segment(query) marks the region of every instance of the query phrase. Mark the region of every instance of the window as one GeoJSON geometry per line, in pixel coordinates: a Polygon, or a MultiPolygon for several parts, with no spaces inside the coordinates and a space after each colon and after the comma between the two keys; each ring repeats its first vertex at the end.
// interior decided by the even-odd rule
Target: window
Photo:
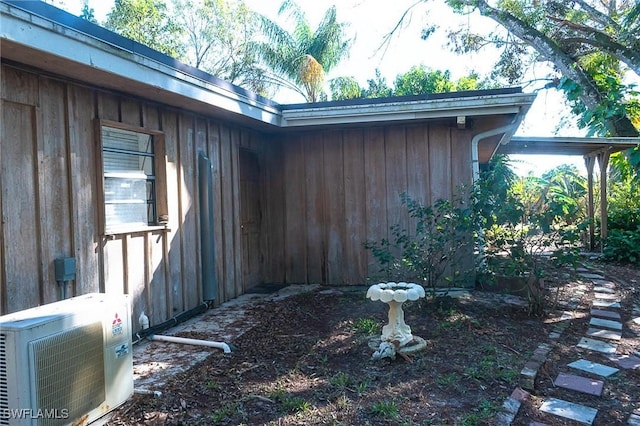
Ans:
{"type": "Polygon", "coordinates": [[[100,121],[102,181],[103,225],[105,234],[143,230],[158,225],[159,209],[163,210],[159,203],[159,196],[164,187],[160,178],[164,169],[158,160],[165,157],[158,151],[163,151],[162,133],[124,126],[120,123],[100,121]]]}

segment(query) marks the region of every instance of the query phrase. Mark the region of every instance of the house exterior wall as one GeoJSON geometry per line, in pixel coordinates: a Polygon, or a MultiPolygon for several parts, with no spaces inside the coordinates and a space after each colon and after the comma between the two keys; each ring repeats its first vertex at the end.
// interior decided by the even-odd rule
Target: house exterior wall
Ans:
{"type": "Polygon", "coordinates": [[[2,91],[2,130],[0,146],[0,210],[2,221],[0,240],[0,315],[59,300],[60,290],[54,275],[54,258],[75,257],[77,264],[76,280],[71,283],[71,296],[92,292],[123,293],[133,295],[133,319],[143,310],[155,325],[202,302],[197,158],[201,151],[212,161],[214,219],[215,263],[218,303],[243,294],[240,219],[239,171],[238,153],[241,148],[261,153],[261,136],[255,132],[203,116],[56,78],[49,77],[11,65],[3,64],[1,73],[2,91]],[[97,196],[100,179],[96,158],[100,147],[95,128],[96,119],[109,120],[164,133],[166,159],[156,159],[166,163],[166,195],[169,219],[167,229],[105,236],[100,232],[98,212],[101,206],[97,196]]]}
{"type": "Polygon", "coordinates": [[[263,225],[270,232],[264,233],[265,281],[289,283],[365,284],[367,277],[375,275],[378,269],[370,253],[364,248],[363,243],[390,237],[389,226],[399,224],[405,228],[410,225],[408,214],[401,204],[400,194],[405,192],[414,199],[429,205],[439,199],[449,199],[462,184],[471,184],[471,137],[478,132],[500,124],[500,120],[488,120],[472,130],[460,130],[449,122],[413,124],[373,125],[339,130],[305,131],[276,136],[269,142],[265,156],[267,183],[264,191],[268,202],[263,225]]]}
{"type": "MultiPolygon", "coordinates": [[[[94,292],[131,294],[134,319],[144,310],[155,325],[202,303],[201,235],[198,190],[198,153],[204,153],[212,162],[214,259],[218,303],[233,299],[258,283],[319,283],[333,285],[362,284],[379,269],[362,243],[390,237],[389,227],[394,224],[413,226],[400,201],[402,191],[425,204],[451,197],[460,185],[472,182],[472,135],[512,122],[510,114],[482,117],[468,129],[457,129],[455,119],[298,130],[274,129],[269,135],[216,118],[48,75],[13,63],[2,63],[2,131],[0,143],[0,212],[2,220],[0,239],[0,315],[59,300],[61,292],[54,275],[54,259],[73,256],[77,263],[76,279],[71,284],[70,296],[94,292]],[[167,228],[110,235],[101,232],[99,143],[96,124],[100,119],[163,133],[165,194],[169,222],[167,228]],[[243,174],[242,164],[254,164],[258,170],[243,174]]],[[[480,141],[480,152],[494,149],[499,137],[480,141]]]]}

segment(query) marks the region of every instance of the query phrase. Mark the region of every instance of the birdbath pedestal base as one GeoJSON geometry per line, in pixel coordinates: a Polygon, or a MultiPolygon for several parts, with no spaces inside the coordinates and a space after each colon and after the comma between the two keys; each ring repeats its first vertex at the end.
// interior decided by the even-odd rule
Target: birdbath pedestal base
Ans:
{"type": "Polygon", "coordinates": [[[370,341],[370,346],[376,342],[377,349],[373,355],[373,359],[378,359],[387,357],[395,358],[396,353],[407,354],[416,352],[426,347],[426,342],[422,338],[412,335],[410,327],[405,323],[402,305],[407,300],[414,301],[426,296],[424,290],[419,284],[399,282],[401,283],[389,282],[372,285],[367,292],[367,297],[374,301],[379,300],[389,305],[388,324],[383,327],[381,338],[370,341]]]}

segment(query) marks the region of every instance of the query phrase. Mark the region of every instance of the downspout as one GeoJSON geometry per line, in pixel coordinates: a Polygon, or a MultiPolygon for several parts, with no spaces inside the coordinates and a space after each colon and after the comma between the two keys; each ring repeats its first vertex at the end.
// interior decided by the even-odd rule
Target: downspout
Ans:
{"type": "Polygon", "coordinates": [[[213,192],[212,183],[211,162],[203,153],[199,153],[198,162],[198,187],[200,206],[200,228],[201,250],[201,260],[203,300],[207,302],[217,299],[217,289],[215,277],[215,260],[214,237],[213,206],[213,192]]]}
{"type": "Polygon", "coordinates": [[[515,121],[515,122],[479,133],[473,136],[471,143],[472,145],[472,160],[473,180],[474,184],[479,178],[479,160],[478,145],[481,140],[502,134],[504,134],[495,150],[513,135],[519,125],[519,121],[515,121]]]}
{"type": "MultiPolygon", "coordinates": [[[[505,125],[479,133],[473,136],[471,143],[472,147],[472,176],[474,185],[477,182],[480,176],[479,167],[479,160],[478,145],[481,140],[502,134],[504,134],[500,141],[496,147],[496,151],[503,142],[503,141],[507,140],[514,134],[518,127],[520,122],[516,119],[511,124],[505,125]]],[[[485,249],[484,236],[481,228],[479,231],[480,235],[479,246],[477,247],[479,259],[482,264],[484,264],[484,257],[485,249]]]]}

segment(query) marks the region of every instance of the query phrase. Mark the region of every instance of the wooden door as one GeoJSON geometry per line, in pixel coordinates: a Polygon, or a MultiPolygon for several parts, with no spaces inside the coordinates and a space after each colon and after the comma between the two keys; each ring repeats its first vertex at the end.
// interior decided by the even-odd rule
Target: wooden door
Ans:
{"type": "Polygon", "coordinates": [[[256,154],[250,151],[244,150],[240,150],[240,185],[241,207],[242,248],[243,262],[243,283],[244,291],[261,284],[260,263],[261,265],[260,242],[261,214],[260,196],[261,188],[259,162],[256,154]]]}

